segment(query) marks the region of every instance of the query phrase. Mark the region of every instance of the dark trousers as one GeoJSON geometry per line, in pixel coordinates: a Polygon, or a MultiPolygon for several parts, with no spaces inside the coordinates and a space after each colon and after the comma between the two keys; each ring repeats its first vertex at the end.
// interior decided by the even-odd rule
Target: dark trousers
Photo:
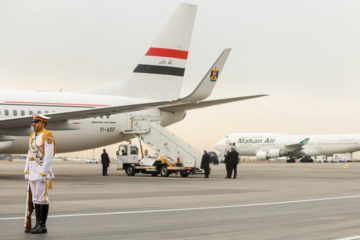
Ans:
{"type": "Polygon", "coordinates": [[[237,164],[230,164],[229,167],[228,172],[228,176],[226,177],[231,178],[232,173],[234,170],[234,178],[236,178],[237,174],[237,164]]]}
{"type": "Polygon", "coordinates": [[[226,167],[226,177],[229,177],[230,174],[231,176],[230,171],[230,166],[227,162],[226,167]]]}
{"type": "Polygon", "coordinates": [[[103,176],[107,175],[108,166],[104,165],[103,166],[103,176]]]}
{"type": "Polygon", "coordinates": [[[209,177],[210,169],[204,169],[205,174],[205,178],[208,178],[209,177]]]}

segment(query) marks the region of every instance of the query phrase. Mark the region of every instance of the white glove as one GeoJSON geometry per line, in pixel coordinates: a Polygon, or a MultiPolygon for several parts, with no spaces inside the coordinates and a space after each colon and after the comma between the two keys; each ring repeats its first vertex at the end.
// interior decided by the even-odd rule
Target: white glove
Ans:
{"type": "Polygon", "coordinates": [[[26,182],[27,181],[29,181],[29,174],[24,174],[26,182]]]}

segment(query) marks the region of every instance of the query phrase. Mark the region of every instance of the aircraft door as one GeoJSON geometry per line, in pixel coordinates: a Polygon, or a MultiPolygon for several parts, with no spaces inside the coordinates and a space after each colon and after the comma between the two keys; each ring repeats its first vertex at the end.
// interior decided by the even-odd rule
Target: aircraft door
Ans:
{"type": "Polygon", "coordinates": [[[126,113],[126,126],[125,131],[132,131],[133,129],[134,113],[132,112],[128,113],[126,113]]]}

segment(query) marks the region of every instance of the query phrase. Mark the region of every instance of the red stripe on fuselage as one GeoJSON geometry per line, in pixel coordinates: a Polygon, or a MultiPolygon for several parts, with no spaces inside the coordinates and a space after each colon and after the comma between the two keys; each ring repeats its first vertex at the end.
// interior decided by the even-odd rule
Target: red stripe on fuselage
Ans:
{"type": "Polygon", "coordinates": [[[150,56],[165,57],[176,58],[180,59],[184,59],[186,60],[188,56],[188,51],[176,50],[172,49],[158,48],[150,48],[148,52],[147,51],[146,56],[150,56]]]}
{"type": "Polygon", "coordinates": [[[64,103],[52,103],[36,102],[23,102],[9,101],[5,101],[5,103],[20,104],[26,104],[43,105],[56,105],[73,106],[85,106],[102,107],[106,107],[110,105],[101,105],[85,104],[80,104],[64,103]]]}

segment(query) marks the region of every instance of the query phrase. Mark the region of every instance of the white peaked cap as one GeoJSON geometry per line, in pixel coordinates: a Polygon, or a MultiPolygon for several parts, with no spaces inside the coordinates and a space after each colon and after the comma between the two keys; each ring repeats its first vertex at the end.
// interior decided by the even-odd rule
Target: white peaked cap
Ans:
{"type": "Polygon", "coordinates": [[[41,121],[48,122],[49,119],[51,119],[51,117],[47,117],[47,116],[41,114],[33,113],[33,118],[32,122],[37,121],[41,121]]]}

